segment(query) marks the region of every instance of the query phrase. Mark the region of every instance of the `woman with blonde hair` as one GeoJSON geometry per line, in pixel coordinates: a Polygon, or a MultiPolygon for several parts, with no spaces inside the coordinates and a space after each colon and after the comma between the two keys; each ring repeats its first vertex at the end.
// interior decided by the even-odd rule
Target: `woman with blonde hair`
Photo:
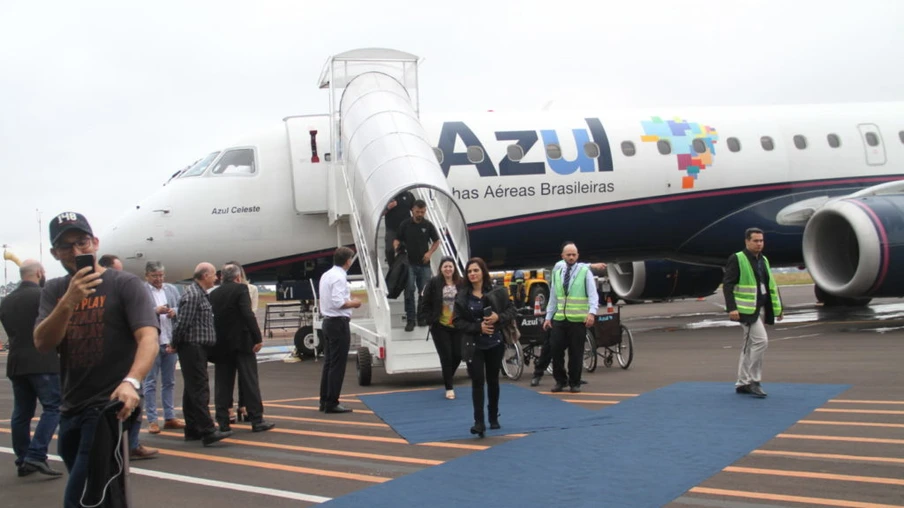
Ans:
{"type": "Polygon", "coordinates": [[[454,303],[461,280],[452,257],[443,257],[440,262],[438,273],[428,282],[420,299],[420,307],[417,320],[426,322],[430,328],[430,332],[441,363],[443,380],[445,385],[447,399],[454,399],[453,380],[456,371],[461,362],[461,333],[454,327],[452,319],[454,303]]]}

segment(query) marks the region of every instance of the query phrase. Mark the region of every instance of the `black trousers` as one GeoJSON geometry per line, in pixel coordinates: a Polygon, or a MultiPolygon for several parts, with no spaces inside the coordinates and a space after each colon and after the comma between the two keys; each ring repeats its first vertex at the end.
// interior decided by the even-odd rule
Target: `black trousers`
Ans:
{"type": "Polygon", "coordinates": [[[453,390],[453,378],[462,360],[461,349],[461,333],[455,329],[438,324],[431,326],[431,335],[438,355],[440,359],[443,379],[446,390],[453,390]]]}
{"type": "Polygon", "coordinates": [[[341,317],[326,318],[323,323],[323,332],[325,341],[324,348],[324,359],[320,390],[320,403],[326,408],[332,408],[339,404],[339,399],[344,379],[350,345],[350,336],[349,319],[341,317]]]}
{"type": "Polygon", "coordinates": [[[580,386],[583,366],[583,357],[584,343],[586,339],[586,328],[583,322],[572,322],[564,320],[562,321],[553,321],[551,337],[553,374],[557,384],[567,384],[571,386],[580,386]],[[567,377],[565,371],[564,358],[567,349],[569,357],[567,377]]]}
{"type": "Polygon", "coordinates": [[[499,395],[500,391],[499,384],[499,373],[502,367],[502,361],[505,348],[503,343],[490,349],[475,349],[473,358],[468,364],[468,371],[472,381],[472,399],[475,422],[484,422],[484,383],[487,388],[487,407],[490,423],[498,420],[499,395]]]}
{"type": "Polygon", "coordinates": [[[534,377],[541,377],[543,376],[551,361],[552,357],[551,332],[547,331],[541,347],[541,352],[539,357],[535,364],[534,373],[534,377]]]}
{"type": "Polygon", "coordinates": [[[246,409],[248,417],[252,423],[259,422],[263,416],[263,409],[260,391],[256,355],[252,352],[233,351],[217,355],[215,369],[215,396],[216,420],[221,427],[229,424],[229,410],[232,406],[236,376],[238,372],[240,402],[246,409]]]}
{"type": "Polygon", "coordinates": [[[184,431],[186,436],[198,436],[210,433],[216,430],[209,411],[210,394],[209,389],[209,379],[207,367],[209,351],[207,347],[188,343],[178,343],[177,350],[184,382],[183,399],[183,413],[186,424],[184,431]]]}

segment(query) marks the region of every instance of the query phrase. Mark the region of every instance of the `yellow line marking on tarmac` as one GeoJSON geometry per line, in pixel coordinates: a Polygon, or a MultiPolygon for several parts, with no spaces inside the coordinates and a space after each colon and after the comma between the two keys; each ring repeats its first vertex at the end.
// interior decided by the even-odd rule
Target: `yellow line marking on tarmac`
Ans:
{"type": "Polygon", "coordinates": [[[860,404],[873,404],[904,405],[904,401],[878,400],[864,400],[842,399],[831,399],[827,401],[830,403],[837,403],[860,404]]]}
{"type": "MultiPolygon", "coordinates": [[[[356,441],[361,441],[378,442],[396,444],[411,444],[404,439],[373,436],[368,436],[352,434],[324,432],[274,428],[267,432],[318,437],[335,438],[356,441]]],[[[416,446],[425,446],[475,450],[484,450],[489,448],[489,446],[460,444],[456,443],[420,443],[416,446]]]]}
{"type": "MultiPolygon", "coordinates": [[[[436,387],[425,387],[423,388],[417,388],[397,390],[392,390],[369,392],[364,392],[345,395],[347,397],[356,397],[368,395],[372,395],[389,394],[436,390],[440,389],[436,387]]],[[[288,399],[268,401],[264,401],[265,404],[269,402],[283,402],[306,401],[319,400],[320,396],[310,396],[312,397],[307,397],[292,399],[288,399]]],[[[345,401],[344,397],[341,401],[345,401]]]]}
{"type": "Polygon", "coordinates": [[[817,412],[843,413],[856,414],[871,414],[894,415],[904,415],[904,411],[890,410],[866,410],[844,409],[837,409],[819,408],[814,411],[817,412]]]}
{"type": "Polygon", "coordinates": [[[823,425],[853,426],[873,427],[894,428],[904,428],[904,424],[877,423],[863,422],[826,421],[811,420],[801,420],[796,423],[800,424],[823,425]]]}
{"type": "Polygon", "coordinates": [[[287,465],[263,462],[256,460],[249,460],[187,452],[178,450],[164,449],[159,449],[160,455],[180,457],[234,465],[255,467],[257,468],[314,475],[373,483],[383,483],[391,480],[393,478],[366,475],[287,465]]]}
{"type": "Polygon", "coordinates": [[[904,480],[893,478],[861,476],[812,472],[806,471],[794,471],[774,469],[751,468],[747,467],[728,466],[722,470],[727,472],[800,478],[842,481],[889,485],[904,486],[904,480]]]}
{"type": "MultiPolygon", "coordinates": [[[[446,461],[398,456],[357,452],[329,449],[299,446],[276,443],[249,441],[231,438],[226,438],[223,442],[255,447],[268,448],[306,452],[328,455],[332,455],[404,463],[432,466],[444,463],[446,461]]],[[[176,437],[181,437],[181,434],[165,432],[160,434],[176,437]]]]}
{"type": "Polygon", "coordinates": [[[604,401],[588,400],[566,399],[560,399],[566,402],[578,403],[583,404],[598,404],[609,405],[618,404],[620,401],[604,401]]]}
{"type": "Polygon", "coordinates": [[[353,421],[347,421],[324,419],[297,417],[275,415],[267,414],[265,419],[281,420],[303,422],[319,423],[331,425],[343,425],[369,427],[380,428],[391,428],[390,426],[384,423],[357,422],[353,421]]]}
{"type": "Polygon", "coordinates": [[[540,393],[546,395],[559,395],[582,396],[596,396],[619,397],[635,397],[641,394],[621,393],[602,393],[586,392],[572,393],[564,391],[562,392],[557,392],[541,391],[540,393]]]}
{"type": "Polygon", "coordinates": [[[751,454],[762,455],[799,457],[802,458],[813,458],[827,460],[831,459],[836,460],[864,461],[871,462],[882,462],[900,464],[904,464],[904,458],[879,457],[873,456],[861,456],[837,454],[830,454],[806,452],[783,451],[775,450],[754,450],[751,454]]]}
{"type": "Polygon", "coordinates": [[[775,437],[781,438],[812,440],[841,441],[846,442],[872,443],[891,444],[904,444],[904,439],[867,438],[863,437],[848,437],[836,436],[816,435],[794,434],[779,434],[775,437]]]}
{"type": "Polygon", "coordinates": [[[731,490],[700,487],[693,487],[688,492],[700,494],[707,494],[719,496],[734,497],[775,501],[802,503],[847,508],[904,508],[904,505],[893,505],[870,503],[835,499],[785,495],[756,492],[731,490]]]}
{"type": "MultiPolygon", "coordinates": [[[[262,406],[267,407],[281,408],[290,409],[309,410],[318,411],[320,407],[310,406],[299,406],[279,404],[265,403],[262,406]]],[[[362,414],[374,414],[373,411],[360,409],[355,409],[354,412],[362,414]]]]}

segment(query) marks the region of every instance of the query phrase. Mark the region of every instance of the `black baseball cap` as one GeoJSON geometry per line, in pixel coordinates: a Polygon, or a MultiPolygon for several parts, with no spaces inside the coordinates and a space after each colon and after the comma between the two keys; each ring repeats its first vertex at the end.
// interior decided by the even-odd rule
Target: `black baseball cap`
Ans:
{"type": "Polygon", "coordinates": [[[56,244],[60,237],[69,230],[79,230],[93,236],[93,232],[91,227],[86,218],[81,214],[73,212],[63,212],[51,220],[49,227],[51,241],[51,245],[56,244]]]}

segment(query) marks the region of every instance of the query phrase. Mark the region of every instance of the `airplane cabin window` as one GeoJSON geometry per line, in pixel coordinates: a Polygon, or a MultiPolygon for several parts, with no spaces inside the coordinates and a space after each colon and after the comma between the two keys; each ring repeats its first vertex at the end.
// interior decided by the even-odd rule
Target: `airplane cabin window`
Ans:
{"type": "Polygon", "coordinates": [[[904,143],[904,131],[899,131],[899,138],[902,143],[904,143]]]}
{"type": "Polygon", "coordinates": [[[695,138],[692,143],[694,149],[698,154],[702,154],[706,152],[707,148],[705,142],[699,138],[695,138]]]}
{"type": "Polygon", "coordinates": [[[467,149],[467,157],[469,161],[474,164],[477,164],[484,161],[484,154],[483,149],[479,146],[468,146],[467,149]]]}
{"type": "Polygon", "coordinates": [[[806,138],[802,135],[795,135],[793,138],[794,145],[799,149],[802,150],[807,148],[807,142],[806,138]]]}
{"type": "Polygon", "coordinates": [[[599,145],[593,142],[589,142],[584,144],[583,148],[586,156],[590,158],[598,158],[600,154],[600,150],[599,145]]]}
{"type": "Polygon", "coordinates": [[[765,136],[761,137],[761,144],[764,150],[768,151],[772,151],[774,148],[774,142],[772,138],[768,136],[765,136]]]}
{"type": "Polygon", "coordinates": [[[669,140],[658,140],[657,143],[657,147],[660,154],[665,155],[669,155],[671,152],[671,146],[669,140]]]}
{"type": "Polygon", "coordinates": [[[506,149],[507,157],[511,160],[516,162],[522,160],[524,156],[524,152],[522,146],[515,144],[511,144],[513,145],[508,145],[506,149]]]}
{"type": "Polygon", "coordinates": [[[437,147],[433,147],[432,149],[439,164],[443,164],[442,163],[444,159],[444,154],[442,150],[437,147]]]}
{"type": "Polygon", "coordinates": [[[553,160],[561,159],[562,155],[561,148],[558,144],[552,143],[547,145],[546,146],[546,152],[548,157],[553,160]]]}
{"type": "Polygon", "coordinates": [[[741,145],[738,139],[734,137],[729,137],[727,140],[727,145],[730,151],[733,152],[739,152],[741,148],[741,145]]]}
{"type": "Polygon", "coordinates": [[[219,155],[219,151],[213,152],[205,157],[197,161],[181,174],[180,177],[192,177],[201,175],[215,158],[219,155]]]}
{"type": "Polygon", "coordinates": [[[865,137],[866,141],[869,146],[874,147],[878,146],[880,144],[879,139],[876,133],[870,132],[866,132],[865,137]]]}
{"type": "Polygon", "coordinates": [[[841,142],[839,136],[833,133],[831,133],[827,135],[827,139],[828,143],[831,148],[838,148],[841,146],[841,142]]]}
{"type": "Polygon", "coordinates": [[[246,176],[255,174],[256,170],[254,152],[252,148],[244,148],[230,150],[226,152],[220,157],[212,168],[211,175],[231,175],[246,176]]]}
{"type": "Polygon", "coordinates": [[[621,144],[621,149],[623,154],[628,157],[634,156],[636,153],[636,149],[634,143],[630,141],[623,141],[621,144]]]}

